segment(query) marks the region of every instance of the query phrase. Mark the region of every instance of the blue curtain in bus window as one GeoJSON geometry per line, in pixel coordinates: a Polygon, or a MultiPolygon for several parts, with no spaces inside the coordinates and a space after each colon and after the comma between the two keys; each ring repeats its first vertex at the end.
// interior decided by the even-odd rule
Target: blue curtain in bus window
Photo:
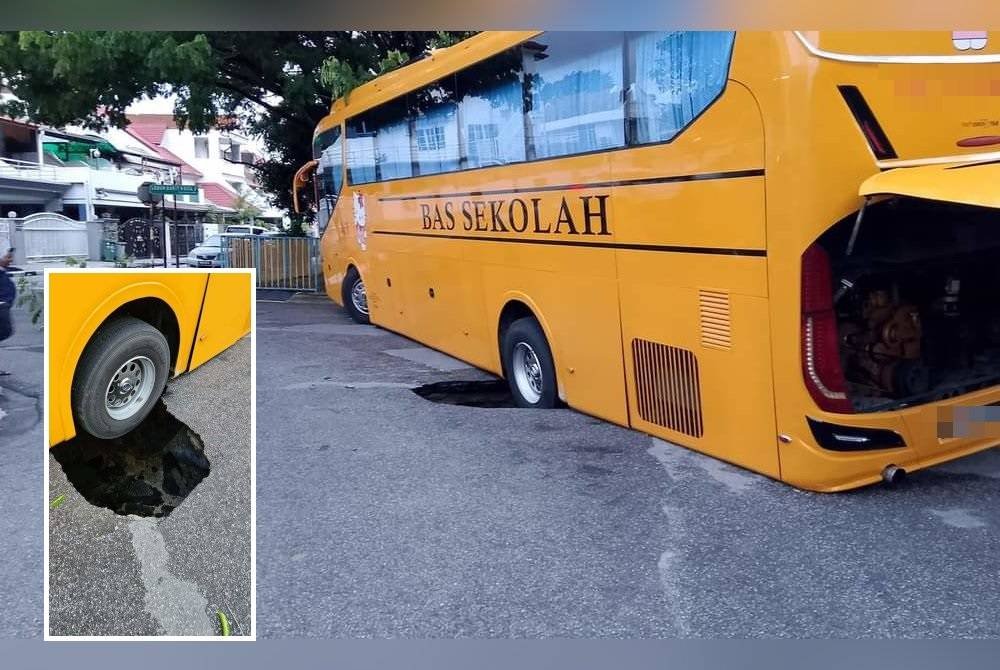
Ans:
{"type": "Polygon", "coordinates": [[[379,171],[379,181],[383,180],[409,177],[413,175],[412,166],[409,125],[408,121],[404,118],[378,127],[376,138],[376,148],[379,171]]]}
{"type": "Polygon", "coordinates": [[[523,46],[525,69],[530,84],[527,117],[534,158],[544,158],[624,147],[623,68],[623,32],[548,32],[523,46]]]}
{"type": "Polygon", "coordinates": [[[459,137],[457,107],[455,96],[454,78],[450,77],[419,90],[410,96],[413,125],[413,134],[411,140],[411,146],[417,175],[437,174],[457,170],[460,166],[459,137]]]}
{"type": "Polygon", "coordinates": [[[657,32],[629,34],[627,41],[630,67],[628,99],[628,112],[631,144],[642,144],[669,140],[709,106],[725,87],[734,38],[734,32],[714,31],[683,31],[679,32],[657,32]]]}
{"type": "Polygon", "coordinates": [[[462,153],[463,167],[472,168],[520,162],[525,160],[522,63],[519,50],[515,49],[502,53],[458,74],[459,122],[463,149],[462,153]]]}

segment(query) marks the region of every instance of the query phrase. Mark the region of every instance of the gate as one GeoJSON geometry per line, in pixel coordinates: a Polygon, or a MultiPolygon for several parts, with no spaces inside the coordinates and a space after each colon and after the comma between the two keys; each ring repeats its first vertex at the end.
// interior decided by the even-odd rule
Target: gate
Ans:
{"type": "Polygon", "coordinates": [[[202,224],[180,223],[170,223],[170,230],[171,254],[175,259],[179,256],[182,262],[185,257],[189,254],[191,250],[198,246],[204,239],[202,224]]]}
{"type": "Polygon", "coordinates": [[[85,222],[76,221],[58,213],[41,212],[24,217],[21,225],[24,239],[24,257],[28,261],[56,260],[71,257],[87,258],[89,254],[87,227],[85,222]]]}
{"type": "Polygon", "coordinates": [[[222,267],[245,268],[256,268],[257,289],[276,289],[313,292],[318,291],[322,280],[321,265],[319,257],[319,239],[312,237],[291,237],[260,235],[242,235],[222,234],[220,259],[222,267]]]}
{"type": "Polygon", "coordinates": [[[161,259],[163,253],[160,224],[141,217],[134,217],[123,222],[109,221],[104,226],[104,239],[124,244],[125,255],[133,258],[154,259],[161,259]]]}
{"type": "Polygon", "coordinates": [[[12,245],[13,234],[11,221],[0,220],[0,255],[3,255],[12,245]]]}

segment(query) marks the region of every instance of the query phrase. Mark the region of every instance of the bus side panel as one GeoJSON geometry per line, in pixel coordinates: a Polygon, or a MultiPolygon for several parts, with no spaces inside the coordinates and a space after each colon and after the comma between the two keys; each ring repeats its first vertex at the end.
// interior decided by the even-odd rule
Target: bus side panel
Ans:
{"type": "Polygon", "coordinates": [[[172,274],[130,273],[116,272],[52,273],[49,277],[49,323],[47,329],[47,352],[49,359],[49,446],[72,438],[76,435],[71,406],[71,388],[76,368],[85,347],[95,332],[112,313],[127,303],[144,298],[159,298],[173,311],[179,325],[180,341],[175,373],[186,370],[204,288],[205,277],[194,273],[172,274]]]}
{"type": "Polygon", "coordinates": [[[720,98],[670,143],[638,149],[613,157],[613,174],[621,183],[636,179],[681,178],[657,184],[623,184],[614,190],[623,344],[630,414],[633,427],[774,477],[780,477],[775,427],[770,350],[765,222],[763,125],[755,100],[745,87],[731,80],[720,98]],[[629,244],[659,245],[666,250],[628,249],[629,244]]]}
{"type": "MultiPolygon", "coordinates": [[[[511,300],[518,300],[527,304],[541,323],[553,353],[561,398],[574,409],[623,425],[628,425],[623,373],[613,250],[530,247],[518,251],[526,258],[548,256],[548,263],[557,267],[553,271],[540,270],[535,262],[518,266],[484,265],[484,288],[488,301],[487,309],[495,328],[504,305],[511,300]]],[[[499,349],[494,345],[494,358],[488,369],[500,372],[499,349]]]]}
{"type": "Polygon", "coordinates": [[[250,332],[251,318],[251,275],[246,273],[213,273],[209,276],[196,339],[191,358],[189,370],[193,370],[233,344],[239,339],[250,332]]]}

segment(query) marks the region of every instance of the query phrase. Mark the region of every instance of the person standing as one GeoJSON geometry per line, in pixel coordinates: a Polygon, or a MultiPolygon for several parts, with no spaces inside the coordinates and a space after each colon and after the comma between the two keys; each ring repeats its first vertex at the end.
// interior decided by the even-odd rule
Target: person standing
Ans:
{"type": "MultiPolygon", "coordinates": [[[[8,249],[0,258],[0,342],[9,338],[13,333],[13,326],[11,312],[16,296],[16,287],[7,270],[13,259],[13,249],[8,249]]],[[[0,376],[8,375],[9,373],[0,370],[0,376]]]]}

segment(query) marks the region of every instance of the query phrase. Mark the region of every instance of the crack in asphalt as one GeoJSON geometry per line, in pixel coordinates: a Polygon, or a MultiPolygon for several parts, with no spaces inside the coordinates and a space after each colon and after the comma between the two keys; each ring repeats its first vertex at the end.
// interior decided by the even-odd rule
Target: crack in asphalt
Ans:
{"type": "Polygon", "coordinates": [[[144,590],[144,609],[161,627],[166,635],[194,635],[211,636],[215,634],[213,623],[208,614],[208,602],[195,583],[177,577],[169,569],[169,553],[155,518],[130,517],[128,525],[134,550],[140,565],[140,575],[144,590]]]}

